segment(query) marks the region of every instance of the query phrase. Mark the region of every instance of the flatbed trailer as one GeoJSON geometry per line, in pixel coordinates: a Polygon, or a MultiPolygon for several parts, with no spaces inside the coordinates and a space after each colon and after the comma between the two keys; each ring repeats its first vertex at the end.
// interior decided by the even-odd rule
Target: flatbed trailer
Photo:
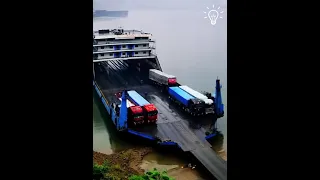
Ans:
{"type": "Polygon", "coordinates": [[[93,82],[94,88],[101,100],[117,129],[118,130],[153,141],[160,145],[171,145],[180,147],[183,151],[192,153],[206,169],[218,180],[227,180],[227,171],[226,162],[222,159],[211,149],[211,145],[205,140],[209,137],[213,137],[215,134],[206,135],[205,133],[212,124],[215,116],[194,117],[187,114],[170,101],[167,94],[159,89],[159,88],[147,83],[149,70],[155,68],[150,66],[150,60],[135,60],[128,63],[122,60],[118,60],[105,62],[101,62],[98,64],[94,64],[95,78],[93,82]],[[126,119],[116,116],[113,103],[119,102],[119,99],[114,94],[125,90],[134,90],[141,94],[147,93],[145,99],[156,106],[158,110],[158,120],[155,126],[134,127],[130,128],[126,125],[126,119]],[[135,66],[136,62],[140,64],[139,72],[135,66]]]}

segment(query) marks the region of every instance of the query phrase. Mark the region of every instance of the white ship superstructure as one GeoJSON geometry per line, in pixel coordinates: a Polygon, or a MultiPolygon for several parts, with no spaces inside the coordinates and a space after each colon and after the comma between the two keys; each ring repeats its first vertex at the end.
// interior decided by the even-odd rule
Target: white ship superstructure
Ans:
{"type": "Polygon", "coordinates": [[[155,42],[152,38],[152,35],[149,33],[145,33],[141,31],[133,30],[114,29],[112,30],[101,30],[94,32],[93,39],[93,62],[98,62],[112,60],[121,60],[146,59],[150,58],[152,59],[156,58],[155,49],[155,42]]]}

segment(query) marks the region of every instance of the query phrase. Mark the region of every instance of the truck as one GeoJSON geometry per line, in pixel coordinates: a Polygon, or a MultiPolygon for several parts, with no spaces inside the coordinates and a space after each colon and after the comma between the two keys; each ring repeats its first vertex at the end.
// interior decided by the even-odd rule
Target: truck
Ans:
{"type": "Polygon", "coordinates": [[[179,87],[175,86],[176,87],[170,87],[168,88],[169,98],[179,105],[179,106],[187,112],[194,116],[204,115],[205,113],[205,105],[204,101],[193,96],[183,90],[179,87]]]}
{"type": "MultiPolygon", "coordinates": [[[[143,124],[144,122],[144,114],[143,109],[139,106],[137,106],[131,102],[127,99],[127,109],[128,107],[127,119],[129,124],[132,125],[137,126],[135,125],[143,124]]],[[[115,94],[116,96],[120,101],[120,102],[122,101],[121,96],[121,92],[115,94]]],[[[118,105],[118,106],[120,110],[121,105],[118,105]]]]}
{"type": "Polygon", "coordinates": [[[175,76],[167,74],[161,71],[154,69],[149,69],[149,80],[150,80],[155,83],[162,86],[175,86],[177,83],[177,78],[175,76]]]}
{"type": "Polygon", "coordinates": [[[210,114],[214,113],[214,104],[213,100],[208,98],[208,97],[201,93],[185,85],[181,85],[183,86],[179,86],[180,88],[188,93],[193,96],[199,99],[204,101],[205,105],[205,112],[206,114],[210,114]]]}
{"type": "Polygon", "coordinates": [[[143,109],[144,115],[144,122],[145,124],[154,123],[156,122],[158,117],[157,116],[158,112],[156,107],[152,104],[150,103],[140,95],[140,94],[133,90],[129,91],[127,91],[128,97],[128,99],[132,102],[137,106],[139,106],[143,109]]]}

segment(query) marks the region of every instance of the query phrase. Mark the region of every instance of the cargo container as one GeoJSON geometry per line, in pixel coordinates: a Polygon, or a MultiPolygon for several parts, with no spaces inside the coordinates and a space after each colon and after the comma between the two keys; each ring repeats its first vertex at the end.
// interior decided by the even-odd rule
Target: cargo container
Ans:
{"type": "Polygon", "coordinates": [[[150,103],[140,95],[140,94],[133,90],[127,92],[128,96],[128,99],[137,106],[139,106],[143,109],[145,118],[145,123],[155,123],[157,120],[157,116],[158,112],[156,107],[152,104],[150,103]]]}
{"type": "Polygon", "coordinates": [[[214,105],[213,100],[208,98],[208,97],[201,93],[185,85],[181,86],[179,86],[180,88],[188,93],[193,96],[204,101],[205,103],[206,108],[205,110],[206,114],[214,113],[214,105]]]}
{"type": "Polygon", "coordinates": [[[177,84],[177,81],[175,76],[167,74],[161,71],[154,69],[149,69],[149,79],[158,84],[161,85],[169,86],[173,86],[177,84]]]}
{"type": "Polygon", "coordinates": [[[205,105],[204,101],[197,98],[196,98],[185,91],[178,87],[170,87],[168,88],[169,98],[173,100],[179,105],[187,112],[194,116],[203,115],[205,114],[205,105]]]}

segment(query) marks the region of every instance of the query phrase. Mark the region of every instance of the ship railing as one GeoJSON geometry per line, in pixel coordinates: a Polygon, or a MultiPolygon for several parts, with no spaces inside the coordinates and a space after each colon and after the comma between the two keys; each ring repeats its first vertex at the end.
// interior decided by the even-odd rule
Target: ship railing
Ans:
{"type": "MultiPolygon", "coordinates": [[[[132,33],[130,32],[135,33],[147,34],[151,34],[152,33],[147,33],[140,30],[136,30],[132,29],[133,30],[123,30],[123,32],[128,32],[132,33]]],[[[113,32],[111,31],[121,29],[123,28],[118,28],[116,29],[109,29],[109,32],[113,32]]],[[[95,34],[99,34],[99,30],[95,31],[92,32],[95,34]]],[[[106,28],[105,30],[107,30],[106,28]]]]}
{"type": "Polygon", "coordinates": [[[106,42],[95,44],[92,45],[95,46],[101,46],[116,45],[130,45],[128,44],[132,45],[139,44],[144,44],[144,43],[148,44],[153,47],[155,46],[155,41],[150,42],[152,41],[122,41],[120,42],[106,42]]]}
{"type": "Polygon", "coordinates": [[[157,58],[157,56],[151,53],[149,56],[141,56],[137,57],[133,56],[132,57],[130,56],[126,57],[112,58],[107,58],[97,59],[93,59],[93,63],[107,61],[122,60],[131,60],[146,59],[150,59],[157,58]]]}
{"type": "Polygon", "coordinates": [[[130,43],[139,42],[139,43],[143,42],[148,43],[154,43],[157,41],[150,39],[146,39],[148,40],[142,39],[133,39],[127,40],[123,39],[125,40],[120,39],[122,40],[112,41],[106,41],[108,42],[104,41],[102,42],[98,42],[96,43],[100,45],[103,44],[117,44],[130,43]]]}
{"type": "Polygon", "coordinates": [[[104,50],[93,51],[93,55],[94,54],[110,53],[125,52],[129,52],[140,51],[155,51],[155,47],[144,47],[146,48],[130,49],[112,49],[108,50],[102,49],[104,50]]]}

